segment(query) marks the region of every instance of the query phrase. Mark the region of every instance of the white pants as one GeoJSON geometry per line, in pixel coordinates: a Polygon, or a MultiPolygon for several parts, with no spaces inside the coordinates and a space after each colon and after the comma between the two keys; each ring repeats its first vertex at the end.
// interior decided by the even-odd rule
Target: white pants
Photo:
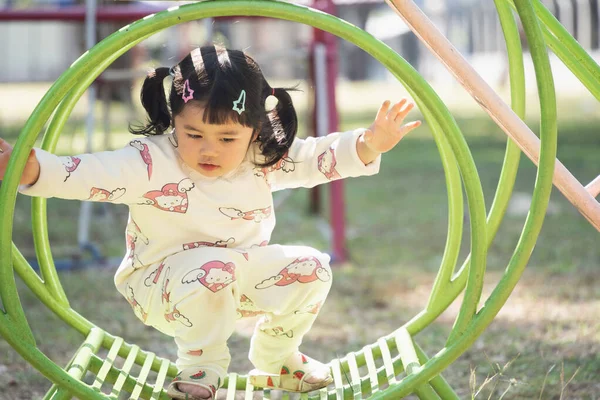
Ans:
{"type": "Polygon", "coordinates": [[[262,314],[251,340],[249,358],[256,368],[269,373],[278,374],[285,360],[299,348],[303,337],[310,329],[331,287],[332,275],[329,263],[329,256],[309,247],[269,245],[247,249],[235,249],[212,247],[203,247],[183,251],[166,258],[160,263],[135,272],[118,288],[131,304],[137,317],[145,323],[174,338],[178,348],[177,366],[180,370],[195,366],[215,366],[225,376],[231,359],[227,345],[238,318],[262,314]]]}

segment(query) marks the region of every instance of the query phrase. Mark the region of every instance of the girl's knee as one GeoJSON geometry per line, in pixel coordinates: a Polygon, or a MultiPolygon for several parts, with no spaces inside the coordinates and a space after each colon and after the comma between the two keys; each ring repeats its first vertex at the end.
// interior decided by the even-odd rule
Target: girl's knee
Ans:
{"type": "Polygon", "coordinates": [[[313,270],[313,274],[318,280],[322,282],[327,286],[331,286],[333,279],[333,272],[330,263],[330,255],[316,251],[314,255],[310,256],[305,259],[308,264],[313,270]]]}
{"type": "Polygon", "coordinates": [[[306,251],[287,266],[282,272],[283,280],[296,280],[302,283],[321,283],[318,285],[310,285],[319,291],[328,290],[331,286],[333,278],[333,274],[330,264],[330,256],[315,249],[310,248],[306,248],[306,251]]]}

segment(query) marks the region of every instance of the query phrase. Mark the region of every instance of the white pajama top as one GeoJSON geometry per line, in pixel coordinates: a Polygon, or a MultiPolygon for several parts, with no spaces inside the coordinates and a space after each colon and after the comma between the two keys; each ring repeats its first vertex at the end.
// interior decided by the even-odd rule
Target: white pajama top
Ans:
{"type": "Polygon", "coordinates": [[[310,187],[342,178],[377,174],[381,158],[365,166],[357,154],[356,143],[363,129],[353,131],[333,133],[319,138],[295,139],[287,154],[276,164],[267,168],[258,168],[250,161],[253,155],[261,154],[256,143],[252,145],[245,161],[234,171],[219,178],[208,178],[184,164],[179,156],[171,134],[138,138],[119,150],[72,156],[58,156],[39,149],[35,149],[41,168],[39,179],[34,185],[20,188],[22,193],[33,196],[96,201],[127,204],[130,212],[126,233],[127,252],[116,273],[115,282],[118,286],[135,270],[151,265],[181,251],[202,246],[213,246],[233,248],[249,248],[268,244],[275,225],[272,191],[297,187],[310,187]]]}

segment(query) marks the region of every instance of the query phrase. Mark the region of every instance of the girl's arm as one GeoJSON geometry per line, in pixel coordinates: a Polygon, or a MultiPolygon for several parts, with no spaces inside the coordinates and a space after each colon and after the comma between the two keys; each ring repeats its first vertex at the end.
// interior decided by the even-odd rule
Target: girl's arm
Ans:
{"type": "Polygon", "coordinates": [[[289,188],[300,187],[311,187],[330,181],[348,177],[364,176],[376,174],[379,170],[380,158],[381,153],[391,150],[403,136],[420,125],[420,120],[403,126],[403,119],[413,107],[411,102],[405,107],[406,99],[389,108],[389,100],[383,103],[372,125],[367,129],[360,129],[353,131],[332,133],[324,137],[300,139],[296,139],[285,156],[275,165],[261,170],[258,176],[264,176],[273,191],[289,188]]]}
{"type": "MultiPolygon", "coordinates": [[[[59,156],[40,149],[33,151],[23,176],[19,190],[22,194],[38,197],[110,202],[128,204],[136,204],[141,201],[141,197],[148,189],[152,168],[152,157],[151,150],[157,151],[157,147],[145,138],[133,141],[122,149],[75,156],[59,156]]],[[[10,150],[0,154],[0,173],[5,174],[10,150]]],[[[4,144],[0,144],[3,150],[9,147],[4,144]]]]}
{"type": "MultiPolygon", "coordinates": [[[[37,182],[40,172],[40,165],[35,153],[35,149],[32,149],[28,157],[20,182],[21,185],[32,185],[37,182]]],[[[0,180],[3,180],[13,148],[9,143],[0,138],[0,180]]]]}
{"type": "Polygon", "coordinates": [[[344,178],[373,175],[379,172],[380,156],[375,156],[372,162],[366,164],[360,157],[357,143],[365,132],[365,128],[352,131],[332,133],[322,137],[309,137],[305,139],[296,138],[286,155],[276,165],[263,169],[258,176],[264,176],[272,191],[300,187],[313,187],[317,185],[344,178]]]}
{"type": "Polygon", "coordinates": [[[381,106],[374,121],[367,131],[361,136],[357,142],[357,152],[361,160],[366,164],[373,162],[380,154],[388,151],[395,147],[401,139],[414,129],[421,125],[421,121],[414,121],[407,124],[403,124],[405,118],[414,107],[414,103],[404,99],[390,107],[390,103],[387,99],[381,106]]]}

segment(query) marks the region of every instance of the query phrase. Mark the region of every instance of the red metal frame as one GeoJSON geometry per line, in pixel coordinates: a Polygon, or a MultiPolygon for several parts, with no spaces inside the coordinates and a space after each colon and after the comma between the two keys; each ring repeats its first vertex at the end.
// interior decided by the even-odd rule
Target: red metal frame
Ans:
{"type": "MultiPolygon", "coordinates": [[[[85,19],[85,6],[67,6],[69,7],[53,8],[21,9],[0,9],[0,21],[62,21],[66,22],[73,21],[78,21],[83,22],[85,19]]],[[[126,5],[116,6],[111,5],[97,7],[97,21],[101,22],[116,21],[127,23],[141,19],[151,14],[166,10],[166,8],[152,7],[136,5],[126,5]]],[[[221,20],[236,19],[241,17],[216,17],[221,20]]],[[[266,19],[262,17],[243,17],[246,19],[266,19]]]]}
{"type": "MultiPolygon", "coordinates": [[[[339,119],[336,102],[336,87],[338,66],[336,36],[313,27],[313,42],[311,50],[311,58],[314,53],[314,46],[319,43],[325,45],[326,53],[326,65],[327,85],[326,89],[328,109],[328,132],[335,132],[339,130],[339,119]]],[[[345,234],[345,201],[343,180],[339,180],[329,183],[330,195],[329,207],[332,236],[331,250],[332,261],[338,263],[346,261],[348,257],[345,234]]],[[[315,0],[312,7],[332,15],[336,15],[336,7],[332,0],[315,0]]],[[[310,208],[313,213],[317,213],[321,207],[321,197],[318,188],[313,188],[311,192],[311,204],[310,208]]],[[[317,132],[316,110],[319,105],[317,95],[314,99],[313,126],[313,132],[317,132]]],[[[311,78],[314,83],[314,75],[313,64],[311,61],[311,78]]]]}
{"type": "MultiPolygon", "coordinates": [[[[348,258],[345,234],[345,209],[343,181],[339,180],[330,183],[330,222],[332,233],[331,253],[333,262],[345,262],[348,258]]],[[[317,43],[325,44],[326,50],[327,69],[328,122],[328,132],[338,132],[339,121],[337,112],[335,92],[337,76],[337,52],[335,36],[317,29],[313,29],[313,42],[311,48],[311,53],[317,43]]],[[[85,6],[70,6],[59,8],[24,9],[0,9],[0,21],[59,21],[64,22],[75,21],[84,22],[86,10],[85,6]]],[[[115,22],[130,23],[154,13],[165,10],[161,8],[136,5],[112,5],[97,7],[96,22],[115,22]]],[[[312,5],[313,8],[335,15],[336,7],[332,0],[315,0],[312,5]]],[[[311,190],[310,207],[311,212],[318,213],[321,207],[320,191],[316,188],[311,190]]],[[[316,121],[314,112],[313,117],[313,131],[316,132],[316,121]]],[[[240,17],[217,17],[222,20],[235,19],[240,17]]],[[[311,78],[314,82],[314,73],[311,62],[311,78]]],[[[263,19],[263,17],[243,17],[247,19],[263,19]]],[[[315,95],[315,110],[318,104],[315,95]]]]}

